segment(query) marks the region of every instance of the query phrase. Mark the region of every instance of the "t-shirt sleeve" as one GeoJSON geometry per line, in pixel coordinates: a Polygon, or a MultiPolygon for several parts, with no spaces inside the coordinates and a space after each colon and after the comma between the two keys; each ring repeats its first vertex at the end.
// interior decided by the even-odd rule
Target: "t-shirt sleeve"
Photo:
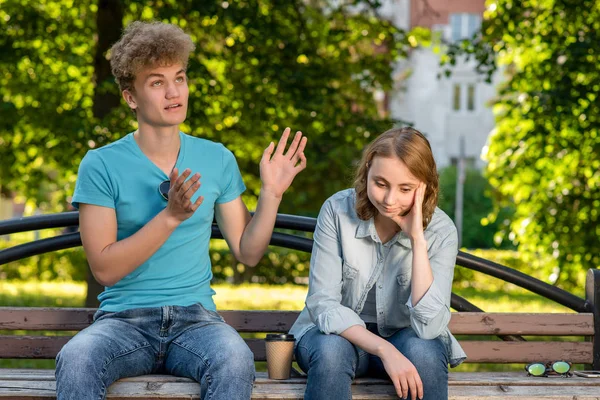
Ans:
{"type": "Polygon", "coordinates": [[[221,190],[220,194],[216,200],[218,204],[226,203],[235,199],[241,195],[246,189],[235,157],[231,151],[223,147],[222,158],[222,171],[223,171],[221,183],[221,190]]]}
{"type": "Polygon", "coordinates": [[[111,183],[108,171],[101,157],[95,151],[89,151],[80,163],[72,204],[77,210],[80,203],[96,205],[115,209],[115,197],[113,187],[111,183]]]}

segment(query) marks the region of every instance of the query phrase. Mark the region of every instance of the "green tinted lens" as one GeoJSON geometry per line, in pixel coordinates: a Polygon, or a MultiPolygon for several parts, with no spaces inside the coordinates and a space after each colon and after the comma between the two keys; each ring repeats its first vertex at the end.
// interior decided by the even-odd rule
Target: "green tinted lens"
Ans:
{"type": "Polygon", "coordinates": [[[567,362],[563,361],[557,361],[552,364],[552,369],[557,373],[561,374],[565,374],[570,371],[570,366],[567,362]]]}
{"type": "Polygon", "coordinates": [[[546,370],[545,365],[544,365],[540,363],[534,363],[536,364],[532,364],[528,365],[527,370],[529,374],[536,376],[541,376],[545,374],[546,370]]]}

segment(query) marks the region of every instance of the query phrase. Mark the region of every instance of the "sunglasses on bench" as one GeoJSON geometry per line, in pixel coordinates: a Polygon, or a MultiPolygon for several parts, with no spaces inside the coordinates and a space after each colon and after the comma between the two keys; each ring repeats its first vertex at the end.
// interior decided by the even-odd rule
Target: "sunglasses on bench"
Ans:
{"type": "Polygon", "coordinates": [[[572,376],[571,369],[571,363],[566,361],[561,360],[545,363],[532,363],[524,367],[529,376],[542,377],[547,377],[552,374],[559,375],[563,377],[568,377],[572,376]]]}

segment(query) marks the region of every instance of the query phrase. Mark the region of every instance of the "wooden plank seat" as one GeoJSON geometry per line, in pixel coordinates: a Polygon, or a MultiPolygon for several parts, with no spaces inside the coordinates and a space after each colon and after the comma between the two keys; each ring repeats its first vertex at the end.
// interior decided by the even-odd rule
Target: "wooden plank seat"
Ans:
{"type": "MultiPolygon", "coordinates": [[[[527,363],[535,361],[566,360],[576,363],[593,364],[593,355],[594,317],[592,313],[489,313],[453,312],[449,328],[458,338],[469,357],[467,362],[488,363],[527,363]],[[519,335],[528,341],[501,341],[496,335],[519,335]]],[[[52,359],[73,334],[90,325],[95,309],[0,307],[0,359],[52,359]]],[[[450,399],[516,399],[533,398],[556,399],[600,399],[600,379],[551,377],[547,378],[527,377],[524,371],[507,373],[493,372],[450,372],[450,399]]],[[[199,385],[191,380],[163,375],[150,375],[141,377],[122,379],[109,388],[109,399],[143,398],[186,399],[198,398],[199,385]]],[[[23,399],[55,399],[54,370],[26,370],[0,369],[0,398],[23,399]]],[[[221,311],[222,317],[240,333],[287,332],[299,313],[291,311],[221,311]]],[[[302,399],[305,383],[305,377],[297,377],[284,381],[269,380],[264,373],[258,373],[252,399],[302,399]]],[[[361,377],[353,386],[353,399],[396,399],[393,387],[388,381],[361,377]]],[[[260,338],[247,338],[247,342],[258,361],[265,361],[264,341],[260,338]]]]}

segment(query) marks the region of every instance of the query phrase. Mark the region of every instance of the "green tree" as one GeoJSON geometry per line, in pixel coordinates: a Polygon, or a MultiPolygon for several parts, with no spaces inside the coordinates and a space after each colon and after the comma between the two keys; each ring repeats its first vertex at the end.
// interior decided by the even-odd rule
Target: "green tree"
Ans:
{"type": "Polygon", "coordinates": [[[377,1],[236,0],[220,1],[165,0],[155,1],[80,0],[0,0],[0,116],[0,175],[3,188],[33,200],[45,211],[59,211],[74,190],[78,165],[87,151],[118,139],[136,128],[134,116],[121,100],[118,90],[109,73],[107,51],[120,34],[121,27],[134,20],[160,20],[177,24],[190,33],[197,47],[189,63],[190,91],[188,118],[181,128],[184,132],[222,142],[235,154],[249,190],[243,195],[250,209],[254,208],[260,187],[258,163],[269,141],[277,140],[286,126],[303,131],[309,138],[306,154],[310,168],[300,175],[285,197],[280,212],[315,216],[325,198],[349,184],[354,162],[365,143],[395,123],[380,112],[373,96],[374,91],[391,88],[392,63],[428,34],[424,31],[408,34],[376,17],[377,1]]]}
{"type": "Polygon", "coordinates": [[[498,191],[497,206],[514,205],[514,212],[507,234],[518,244],[520,252],[531,260],[548,253],[552,259],[545,268],[554,269],[556,282],[566,287],[583,284],[584,270],[600,266],[600,228],[598,217],[600,206],[600,66],[600,2],[593,0],[531,0],[516,2],[512,0],[489,1],[480,39],[462,43],[450,50],[450,59],[465,53],[479,60],[481,70],[492,73],[499,64],[507,76],[494,105],[497,126],[490,139],[487,172],[490,182],[498,191]],[[495,53],[498,65],[492,61],[495,53]]]}
{"type": "Polygon", "coordinates": [[[376,2],[358,1],[346,2],[363,6],[361,12],[349,12],[346,4],[334,6],[326,2],[260,0],[206,1],[144,1],[0,0],[0,66],[4,72],[0,79],[0,172],[4,186],[37,201],[43,207],[51,208],[72,193],[78,164],[87,150],[108,143],[135,129],[134,117],[119,99],[118,89],[109,76],[106,51],[118,36],[121,26],[133,20],[162,20],[178,24],[191,34],[198,47],[189,65],[191,95],[188,118],[182,129],[189,133],[222,142],[236,154],[249,189],[246,200],[252,205],[259,191],[258,160],[269,141],[277,139],[285,126],[304,131],[309,137],[308,155],[311,172],[301,175],[282,206],[282,211],[314,214],[326,196],[347,185],[352,161],[369,138],[392,125],[393,121],[379,114],[373,96],[374,90],[391,88],[391,62],[404,55],[410,46],[407,34],[375,16],[376,2]]]}
{"type": "MultiPolygon", "coordinates": [[[[510,241],[501,238],[497,233],[501,228],[501,224],[510,222],[507,217],[510,213],[507,209],[495,218],[491,219],[490,215],[494,210],[492,195],[492,188],[480,170],[473,168],[468,168],[465,177],[463,200],[462,247],[473,249],[506,248],[511,247],[510,241]]],[[[439,170],[440,180],[440,192],[439,207],[443,210],[454,220],[455,215],[457,169],[454,165],[439,170]]]]}

